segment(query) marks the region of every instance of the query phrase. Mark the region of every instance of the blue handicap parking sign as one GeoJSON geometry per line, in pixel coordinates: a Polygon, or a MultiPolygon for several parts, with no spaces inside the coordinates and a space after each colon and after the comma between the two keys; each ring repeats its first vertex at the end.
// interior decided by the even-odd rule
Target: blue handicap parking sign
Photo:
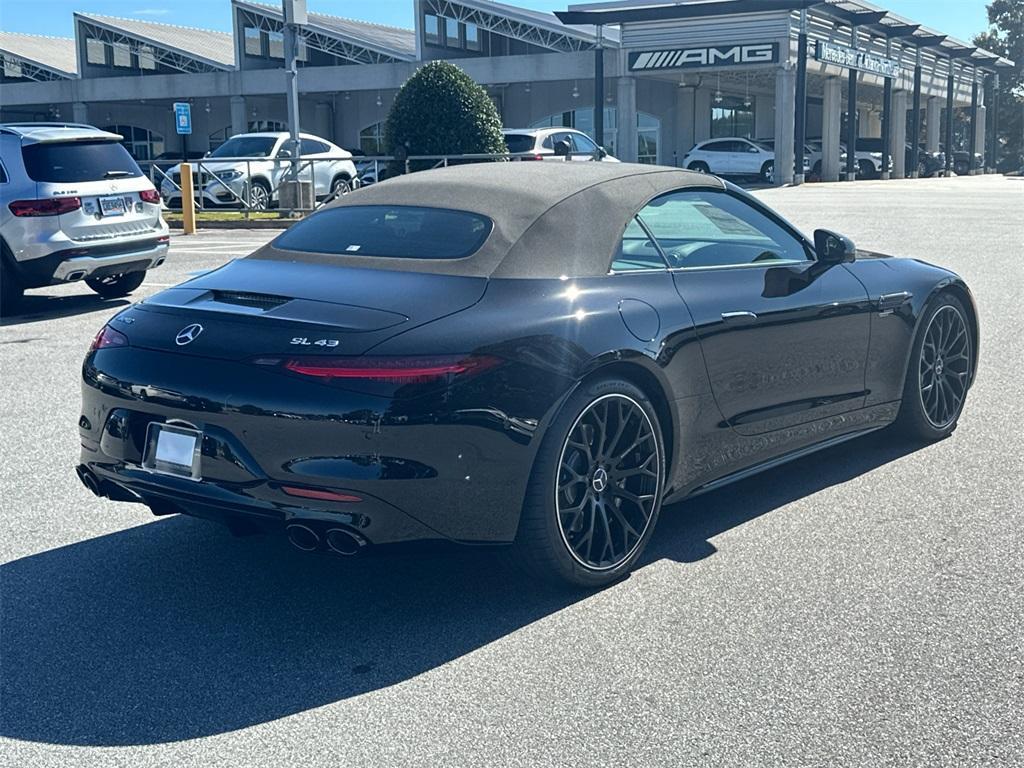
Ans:
{"type": "Polygon", "coordinates": [[[175,115],[175,124],[177,134],[192,134],[192,129],[190,104],[186,102],[177,102],[173,104],[175,115]]]}

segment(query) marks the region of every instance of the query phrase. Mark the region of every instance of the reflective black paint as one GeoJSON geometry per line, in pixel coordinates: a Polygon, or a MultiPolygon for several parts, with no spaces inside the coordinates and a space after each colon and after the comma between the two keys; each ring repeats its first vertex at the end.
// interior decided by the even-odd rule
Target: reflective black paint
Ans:
{"type": "Polygon", "coordinates": [[[974,314],[968,291],[955,274],[920,262],[861,253],[853,263],[637,272],[579,279],[485,279],[253,261],[237,262],[127,309],[112,321],[131,346],[90,352],[83,365],[82,463],[102,479],[134,493],[159,513],[180,512],[279,529],[295,518],[341,524],[373,543],[440,537],[467,542],[511,542],[536,452],[562,402],[586,376],[602,370],[633,378],[659,405],[669,463],[666,500],[678,499],[731,475],[834,438],[884,426],[896,417],[912,337],[928,299],[938,290],[955,290],[974,314]],[[500,357],[502,365],[449,386],[410,384],[388,389],[314,380],[251,362],[253,358],[294,354],[293,338],[336,338],[331,354],[389,356],[470,353],[500,357]],[[139,467],[147,426],[150,421],[187,423],[203,431],[201,482],[153,474],[139,467]],[[282,491],[284,485],[352,493],[364,499],[354,504],[298,498],[282,491]],[[177,347],[175,334],[192,322],[205,328],[193,343],[177,347]],[[883,295],[910,294],[899,306],[881,305],[883,295]],[[743,322],[725,322],[722,314],[752,312],[743,322]]]}

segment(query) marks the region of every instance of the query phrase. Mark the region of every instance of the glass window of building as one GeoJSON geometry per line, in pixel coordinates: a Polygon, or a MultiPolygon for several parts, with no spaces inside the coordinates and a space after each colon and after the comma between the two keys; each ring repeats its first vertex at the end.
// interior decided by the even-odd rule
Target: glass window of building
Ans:
{"type": "Polygon", "coordinates": [[[141,127],[120,124],[104,126],[102,130],[122,135],[121,143],[134,158],[139,161],[146,161],[154,158],[165,151],[165,144],[163,136],[141,127]]]}
{"type": "Polygon", "coordinates": [[[268,54],[270,58],[284,59],[284,41],[282,32],[268,32],[268,54]]]}
{"type": "Polygon", "coordinates": [[[86,45],[87,63],[101,66],[106,65],[106,45],[101,41],[94,38],[87,38],[86,45]]]}
{"type": "Polygon", "coordinates": [[[384,123],[378,122],[364,128],[360,132],[360,147],[367,156],[385,155],[384,130],[384,123]]]}
{"type": "Polygon", "coordinates": [[[720,104],[713,104],[711,114],[711,137],[735,136],[742,137],[753,137],[755,130],[755,116],[753,103],[745,104],[742,98],[725,96],[720,104]]]}
{"type": "Polygon", "coordinates": [[[464,26],[465,32],[465,46],[467,50],[477,51],[481,51],[481,45],[479,29],[476,24],[468,23],[464,26]]]}
{"type": "Polygon", "coordinates": [[[156,70],[156,58],[154,49],[150,46],[146,45],[141,45],[138,49],[138,58],[139,68],[145,70],[156,70]]]}
{"type": "Polygon", "coordinates": [[[424,28],[425,40],[428,44],[441,45],[440,32],[440,20],[436,15],[430,14],[426,14],[424,18],[424,28]]]}
{"type": "Polygon", "coordinates": [[[456,48],[461,48],[460,27],[459,22],[455,19],[449,18],[445,18],[445,39],[447,47],[456,48]]]}
{"type": "Polygon", "coordinates": [[[244,30],[244,49],[246,54],[252,56],[262,56],[262,51],[261,34],[259,29],[252,27],[246,27],[244,30]]]}
{"type": "Polygon", "coordinates": [[[129,44],[121,42],[116,42],[112,44],[113,54],[113,63],[115,67],[131,67],[131,54],[129,44]]]}

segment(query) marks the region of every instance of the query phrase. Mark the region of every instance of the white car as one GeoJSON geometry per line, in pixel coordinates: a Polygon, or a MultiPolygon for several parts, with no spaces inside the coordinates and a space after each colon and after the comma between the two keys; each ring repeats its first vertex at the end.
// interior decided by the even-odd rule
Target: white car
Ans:
{"type": "Polygon", "coordinates": [[[768,142],[760,142],[741,137],[728,137],[706,140],[697,144],[682,158],[683,166],[691,170],[723,176],[756,176],[766,183],[771,183],[774,177],[774,145],[768,142]]]}
{"type": "Polygon", "coordinates": [[[601,160],[607,162],[620,162],[597,145],[587,134],[574,129],[557,127],[534,129],[507,129],[503,131],[509,153],[523,160],[550,161],[564,161],[567,153],[572,161],[588,161],[601,160]]]}
{"type": "MultiPolygon", "coordinates": [[[[876,178],[882,174],[882,157],[881,152],[874,152],[857,150],[854,155],[855,159],[856,171],[858,178],[876,178]]],[[[808,155],[808,162],[811,168],[811,174],[820,177],[822,167],[821,163],[823,143],[821,139],[813,139],[807,141],[808,155]]],[[[840,143],[840,175],[845,174],[847,155],[846,144],[840,143]]]]}
{"type": "Polygon", "coordinates": [[[121,143],[122,136],[86,125],[51,123],[0,124],[0,313],[14,313],[25,289],[83,280],[89,287],[105,298],[123,297],[140,286],[148,269],[159,266],[166,259],[169,245],[169,230],[162,218],[160,196],[121,143]]]}
{"type": "MultiPolygon", "coordinates": [[[[253,210],[266,210],[278,201],[278,185],[291,168],[294,155],[288,132],[259,132],[234,135],[202,159],[193,163],[193,185],[195,197],[202,198],[203,207],[229,206],[238,207],[247,203],[253,210]]],[[[300,179],[313,182],[315,198],[320,199],[347,193],[356,185],[357,172],[350,152],[320,137],[301,133],[299,153],[300,179]]],[[[181,207],[180,177],[180,165],[174,165],[161,182],[161,192],[170,207],[181,207]]]]}

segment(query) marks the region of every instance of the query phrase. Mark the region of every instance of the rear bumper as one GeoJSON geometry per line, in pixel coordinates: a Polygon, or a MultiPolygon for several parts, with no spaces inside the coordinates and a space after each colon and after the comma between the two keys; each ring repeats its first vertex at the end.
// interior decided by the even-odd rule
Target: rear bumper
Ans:
{"type": "Polygon", "coordinates": [[[373,544],[437,538],[468,542],[501,543],[513,540],[538,440],[518,422],[490,415],[478,407],[467,413],[460,406],[479,405],[439,395],[422,402],[354,393],[265,371],[247,364],[127,347],[90,353],[83,367],[83,406],[80,421],[81,465],[110,486],[110,498],[146,503],[156,514],[181,513],[233,522],[244,520],[270,531],[295,521],[344,526],[373,544]],[[155,473],[142,467],[148,424],[173,421],[202,431],[199,480],[155,473]],[[313,499],[295,495],[295,488],[356,496],[359,502],[313,499]]]}
{"type": "Polygon", "coordinates": [[[20,283],[27,288],[40,287],[83,279],[87,277],[101,277],[112,274],[145,270],[158,266],[166,259],[169,249],[169,237],[165,234],[144,239],[119,243],[77,247],[56,251],[40,258],[15,262],[14,266],[20,283]]]}

